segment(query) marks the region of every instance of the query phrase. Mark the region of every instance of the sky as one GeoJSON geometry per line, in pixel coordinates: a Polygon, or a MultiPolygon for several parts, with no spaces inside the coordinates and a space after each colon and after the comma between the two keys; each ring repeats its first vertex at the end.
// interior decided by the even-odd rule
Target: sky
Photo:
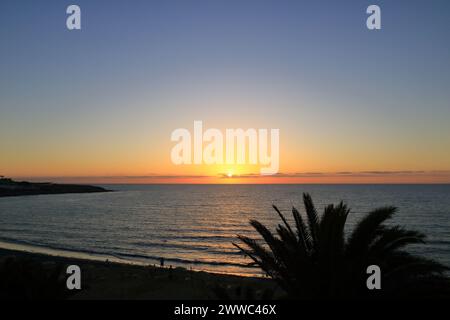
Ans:
{"type": "Polygon", "coordinates": [[[445,0],[419,1],[274,1],[238,0],[122,1],[1,0],[0,6],[0,175],[32,180],[143,183],[450,183],[450,2],[445,0]],[[201,120],[206,128],[280,128],[280,174],[270,177],[260,177],[257,165],[173,165],[170,156],[174,143],[170,139],[172,131],[178,128],[193,129],[194,120],[201,120]],[[82,30],[70,31],[66,28],[66,7],[75,3],[81,7],[82,30]],[[381,7],[382,30],[371,31],[366,28],[366,7],[375,3],[381,7]]]}

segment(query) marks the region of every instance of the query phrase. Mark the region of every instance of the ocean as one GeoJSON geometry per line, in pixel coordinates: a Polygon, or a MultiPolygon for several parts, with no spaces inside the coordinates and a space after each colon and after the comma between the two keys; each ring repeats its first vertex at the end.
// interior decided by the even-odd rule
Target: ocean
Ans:
{"type": "Polygon", "coordinates": [[[179,266],[212,272],[257,276],[262,274],[259,269],[248,267],[250,260],[241,254],[231,243],[237,242],[236,235],[256,235],[249,223],[249,219],[256,219],[273,228],[281,221],[272,207],[274,203],[289,217],[293,205],[303,213],[302,192],[309,192],[320,213],[328,203],[336,203],[342,200],[352,209],[348,219],[347,232],[368,212],[377,207],[391,205],[398,207],[399,211],[390,223],[399,224],[407,228],[421,231],[427,235],[427,245],[411,246],[410,251],[436,259],[450,267],[450,185],[102,185],[116,192],[106,193],[47,195],[0,198],[0,241],[4,244],[20,244],[31,248],[35,251],[55,250],[66,255],[81,253],[103,259],[118,259],[126,262],[159,265],[162,257],[166,266],[179,266]]]}

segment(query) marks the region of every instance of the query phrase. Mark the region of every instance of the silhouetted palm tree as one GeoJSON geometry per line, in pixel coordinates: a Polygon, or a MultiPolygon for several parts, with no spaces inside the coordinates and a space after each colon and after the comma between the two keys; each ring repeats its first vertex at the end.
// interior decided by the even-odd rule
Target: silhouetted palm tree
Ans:
{"type": "Polygon", "coordinates": [[[276,228],[276,234],[272,234],[265,226],[255,220],[251,220],[251,224],[262,237],[265,243],[245,236],[238,236],[244,245],[233,244],[247,255],[285,290],[289,298],[359,298],[378,297],[383,298],[422,297],[450,297],[449,279],[445,275],[446,267],[435,261],[411,254],[404,250],[407,245],[424,243],[425,236],[417,231],[406,230],[398,226],[388,226],[383,223],[391,218],[397,210],[393,207],[384,207],[372,211],[361,220],[346,240],[344,228],[350,209],[342,202],[337,205],[328,205],[320,218],[309,194],[303,194],[306,216],[305,220],[294,207],[292,211],[296,227],[291,227],[284,216],[277,207],[273,206],[283,222],[276,228]],[[381,290],[368,290],[366,283],[368,276],[367,267],[371,265],[378,265],[381,270],[381,290]]]}

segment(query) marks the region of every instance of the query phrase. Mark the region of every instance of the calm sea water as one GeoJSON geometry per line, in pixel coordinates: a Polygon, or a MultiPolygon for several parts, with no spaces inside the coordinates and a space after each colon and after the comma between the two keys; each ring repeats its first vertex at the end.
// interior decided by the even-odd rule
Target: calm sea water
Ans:
{"type": "Polygon", "coordinates": [[[426,246],[413,246],[411,251],[435,258],[450,266],[450,185],[114,185],[105,187],[118,191],[110,193],[52,195],[0,198],[0,240],[51,248],[113,256],[132,261],[158,263],[162,256],[165,260],[165,264],[225,273],[236,273],[250,275],[258,274],[259,270],[246,267],[248,261],[231,243],[236,240],[236,234],[253,235],[254,232],[247,222],[251,219],[256,219],[272,227],[279,222],[278,217],[271,207],[274,203],[289,214],[292,205],[302,210],[301,198],[302,192],[310,192],[320,212],[326,204],[344,200],[352,209],[349,219],[349,230],[366,213],[377,206],[396,205],[400,210],[392,222],[423,232],[429,237],[426,246]]]}

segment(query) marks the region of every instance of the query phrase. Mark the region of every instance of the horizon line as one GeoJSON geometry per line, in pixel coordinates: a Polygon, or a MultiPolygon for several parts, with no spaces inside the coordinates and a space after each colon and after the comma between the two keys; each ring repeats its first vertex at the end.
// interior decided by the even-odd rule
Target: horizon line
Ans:
{"type": "Polygon", "coordinates": [[[124,175],[62,176],[40,176],[12,175],[11,178],[17,180],[39,182],[37,181],[72,183],[109,184],[149,185],[153,184],[157,185],[168,184],[203,184],[207,185],[216,184],[450,184],[450,170],[409,170],[387,171],[364,171],[315,172],[280,173],[273,175],[263,175],[250,173],[230,176],[224,173],[213,175],[175,175],[159,174],[137,175],[124,175]]]}

